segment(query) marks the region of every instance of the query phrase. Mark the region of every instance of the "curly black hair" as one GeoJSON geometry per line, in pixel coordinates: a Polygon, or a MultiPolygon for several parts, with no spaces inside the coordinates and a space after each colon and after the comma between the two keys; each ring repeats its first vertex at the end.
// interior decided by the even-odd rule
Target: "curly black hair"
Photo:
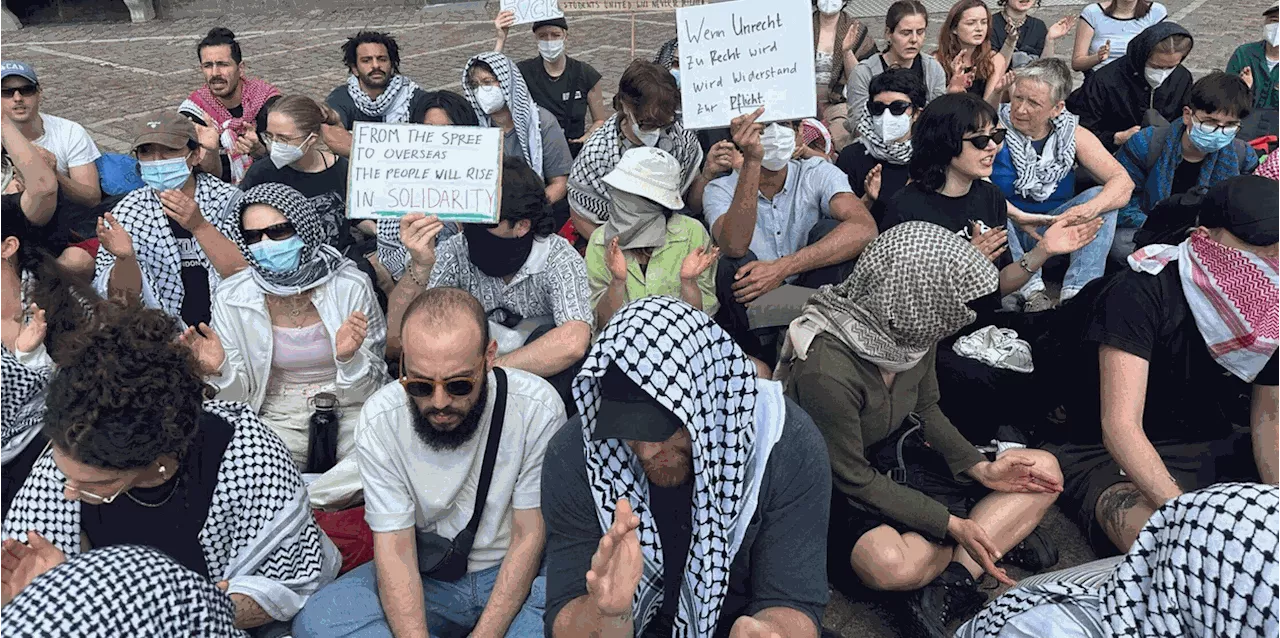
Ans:
{"type": "Polygon", "coordinates": [[[410,122],[417,123],[422,123],[428,111],[434,108],[438,108],[444,111],[449,117],[451,124],[457,126],[478,126],[479,122],[474,110],[466,98],[454,92],[446,90],[428,92],[420,99],[414,100],[411,105],[410,122]]]}
{"type": "Polygon", "coordinates": [[[987,126],[998,123],[996,111],[989,103],[973,94],[965,92],[943,95],[933,100],[925,107],[912,127],[912,155],[908,168],[910,178],[930,191],[937,191],[945,185],[948,165],[963,152],[964,135],[976,132],[987,126]]]}
{"type": "Polygon", "coordinates": [[[80,462],[98,468],[122,470],[144,468],[166,453],[181,458],[198,429],[205,387],[191,351],[176,341],[180,331],[174,319],[160,310],[145,308],[138,303],[114,299],[98,303],[93,322],[66,338],[67,364],[58,370],[48,385],[44,433],[57,448],[80,462]]]}
{"type": "Polygon", "coordinates": [[[239,43],[235,40],[235,35],[231,30],[224,27],[215,27],[209,31],[205,37],[197,44],[197,59],[202,61],[201,55],[204,48],[214,46],[229,46],[232,59],[237,63],[242,62],[242,52],[239,43]]]}
{"type": "Polygon", "coordinates": [[[557,231],[554,214],[545,194],[545,188],[541,179],[521,157],[509,156],[504,158],[501,180],[501,202],[500,219],[508,220],[512,223],[524,219],[530,220],[531,232],[537,237],[545,237],[557,231]]]}
{"type": "Polygon", "coordinates": [[[360,31],[345,42],[342,46],[345,67],[354,72],[357,64],[357,48],[363,44],[382,44],[386,49],[391,65],[393,74],[398,74],[400,59],[398,45],[394,37],[387,33],[371,31],[360,31]]]}

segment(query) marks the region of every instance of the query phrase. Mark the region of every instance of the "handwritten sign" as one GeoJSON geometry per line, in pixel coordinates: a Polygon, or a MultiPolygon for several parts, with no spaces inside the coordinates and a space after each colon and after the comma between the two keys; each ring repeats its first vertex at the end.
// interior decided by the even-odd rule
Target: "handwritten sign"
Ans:
{"type": "Polygon", "coordinates": [[[559,7],[562,11],[574,13],[583,12],[612,12],[616,13],[670,11],[685,7],[700,6],[706,4],[708,0],[559,0],[559,7]]]}
{"type": "Polygon", "coordinates": [[[762,106],[766,109],[761,122],[808,118],[815,116],[816,96],[811,8],[808,0],[736,0],[711,5],[678,9],[676,15],[681,73],[683,123],[686,128],[698,129],[727,127],[733,118],[762,106]]]}
{"type": "Polygon", "coordinates": [[[498,128],[357,122],[354,127],[348,179],[347,216],[354,219],[402,216],[412,211],[438,215],[441,220],[478,223],[495,223],[498,218],[499,184],[501,169],[501,132],[498,128]]]}
{"type": "Polygon", "coordinates": [[[563,17],[563,13],[558,6],[556,0],[501,0],[500,10],[513,12],[516,18],[514,25],[524,24],[563,17]]]}

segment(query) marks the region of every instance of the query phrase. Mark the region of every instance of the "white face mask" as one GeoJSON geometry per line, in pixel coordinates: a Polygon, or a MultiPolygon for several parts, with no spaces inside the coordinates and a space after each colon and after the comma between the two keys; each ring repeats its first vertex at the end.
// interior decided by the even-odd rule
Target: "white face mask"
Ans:
{"type": "Polygon", "coordinates": [[[564,53],[565,47],[565,41],[562,39],[556,39],[554,40],[538,40],[538,47],[541,57],[547,61],[552,61],[557,59],[564,53]]]}
{"type": "Polygon", "coordinates": [[[1270,23],[1264,25],[1263,33],[1264,35],[1264,40],[1272,46],[1280,46],[1280,23],[1270,23]]]}
{"type": "Polygon", "coordinates": [[[312,136],[308,135],[299,146],[294,146],[286,144],[279,140],[272,141],[270,148],[270,160],[277,168],[281,168],[291,165],[303,157],[306,154],[302,147],[312,136]]]}
{"type": "Polygon", "coordinates": [[[1156,89],[1171,75],[1174,70],[1173,68],[1167,69],[1158,69],[1150,67],[1144,67],[1144,75],[1146,80],[1152,89],[1156,89]]]}
{"type": "Polygon", "coordinates": [[[651,147],[657,146],[661,135],[661,129],[657,128],[651,129],[641,129],[635,120],[634,116],[628,115],[628,119],[633,133],[640,141],[644,146],[651,147]]]}
{"type": "Polygon", "coordinates": [[[827,15],[837,14],[843,8],[843,0],[817,0],[817,7],[820,13],[827,15]]]}
{"type": "Polygon", "coordinates": [[[911,116],[905,112],[899,115],[895,115],[887,111],[878,116],[873,116],[873,122],[884,143],[894,143],[909,133],[911,125],[911,116]]]}
{"type": "Polygon", "coordinates": [[[499,111],[506,105],[506,98],[505,94],[500,86],[488,85],[478,86],[474,91],[475,97],[479,107],[485,113],[490,115],[499,111]]]}
{"type": "Polygon", "coordinates": [[[796,135],[794,130],[776,123],[772,123],[766,127],[761,136],[761,142],[764,152],[761,165],[764,169],[774,172],[782,170],[790,160],[796,149],[796,135]]]}

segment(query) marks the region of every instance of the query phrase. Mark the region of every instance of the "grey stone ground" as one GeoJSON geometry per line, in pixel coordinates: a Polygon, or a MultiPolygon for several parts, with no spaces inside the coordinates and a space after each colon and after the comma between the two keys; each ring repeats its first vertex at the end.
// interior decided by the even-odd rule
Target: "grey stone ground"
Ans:
{"type": "MultiPolygon", "coordinates": [[[[69,15],[80,22],[29,26],[20,31],[3,33],[0,58],[23,60],[36,65],[44,90],[44,110],[85,124],[103,150],[127,152],[131,129],[139,120],[175,106],[201,81],[193,46],[211,26],[224,25],[238,33],[250,72],[274,83],[286,93],[304,93],[320,100],[345,79],[339,46],[349,34],[363,27],[393,32],[401,43],[402,71],[426,88],[459,90],[461,68],[469,56],[492,47],[494,33],[490,22],[496,9],[476,7],[426,12],[405,8],[365,8],[354,0],[346,10],[308,10],[306,0],[243,2],[231,16],[169,19],[140,24],[91,21],[100,14],[120,19],[120,12],[101,12],[88,0],[88,10],[69,0],[69,15]]],[[[1261,13],[1273,0],[1167,0],[1170,16],[1197,36],[1188,64],[1197,75],[1222,67],[1239,43],[1261,39],[1261,13]]],[[[632,54],[632,19],[627,15],[585,14],[570,17],[569,55],[588,61],[602,73],[607,101],[632,54]]],[[[837,594],[829,605],[824,624],[846,637],[896,637],[895,620],[876,605],[849,601],[837,594]]],[[[1042,526],[1061,548],[1061,568],[1094,558],[1073,524],[1055,507],[1042,526]]],[[[675,35],[674,12],[638,14],[635,19],[635,56],[650,58],[662,42],[675,35]]],[[[506,52],[517,60],[537,54],[533,39],[526,29],[514,28],[506,52]]],[[[853,0],[874,33],[879,35],[887,0],[853,0]]],[[[1037,14],[1048,23],[1079,11],[1082,5],[1064,5],[1072,0],[1050,0],[1037,14]]],[[[1070,51],[1069,37],[1057,46],[1060,55],[1070,51]]],[[[934,14],[931,38],[936,38],[936,24],[943,16],[934,14]]],[[[946,3],[931,0],[930,8],[946,3]]]]}

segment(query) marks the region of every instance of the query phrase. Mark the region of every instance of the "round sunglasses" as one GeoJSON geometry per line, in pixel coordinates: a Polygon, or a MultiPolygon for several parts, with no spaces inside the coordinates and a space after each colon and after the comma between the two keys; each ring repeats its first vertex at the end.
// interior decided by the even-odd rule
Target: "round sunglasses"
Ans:
{"type": "Polygon", "coordinates": [[[474,390],[484,372],[480,371],[471,375],[461,375],[442,380],[426,377],[411,377],[405,369],[403,361],[401,361],[399,381],[409,395],[416,398],[429,398],[435,395],[436,384],[442,384],[447,394],[454,397],[464,397],[470,395],[474,390]]]}
{"type": "Polygon", "coordinates": [[[258,243],[265,237],[275,241],[279,241],[296,235],[296,230],[292,223],[288,222],[283,222],[261,229],[243,229],[241,234],[246,245],[250,245],[258,243]]]}
{"type": "Polygon", "coordinates": [[[1007,130],[1003,129],[995,129],[989,134],[978,135],[961,139],[969,142],[979,150],[986,150],[990,142],[994,142],[998,145],[1003,143],[1007,135],[1007,130]]]}

